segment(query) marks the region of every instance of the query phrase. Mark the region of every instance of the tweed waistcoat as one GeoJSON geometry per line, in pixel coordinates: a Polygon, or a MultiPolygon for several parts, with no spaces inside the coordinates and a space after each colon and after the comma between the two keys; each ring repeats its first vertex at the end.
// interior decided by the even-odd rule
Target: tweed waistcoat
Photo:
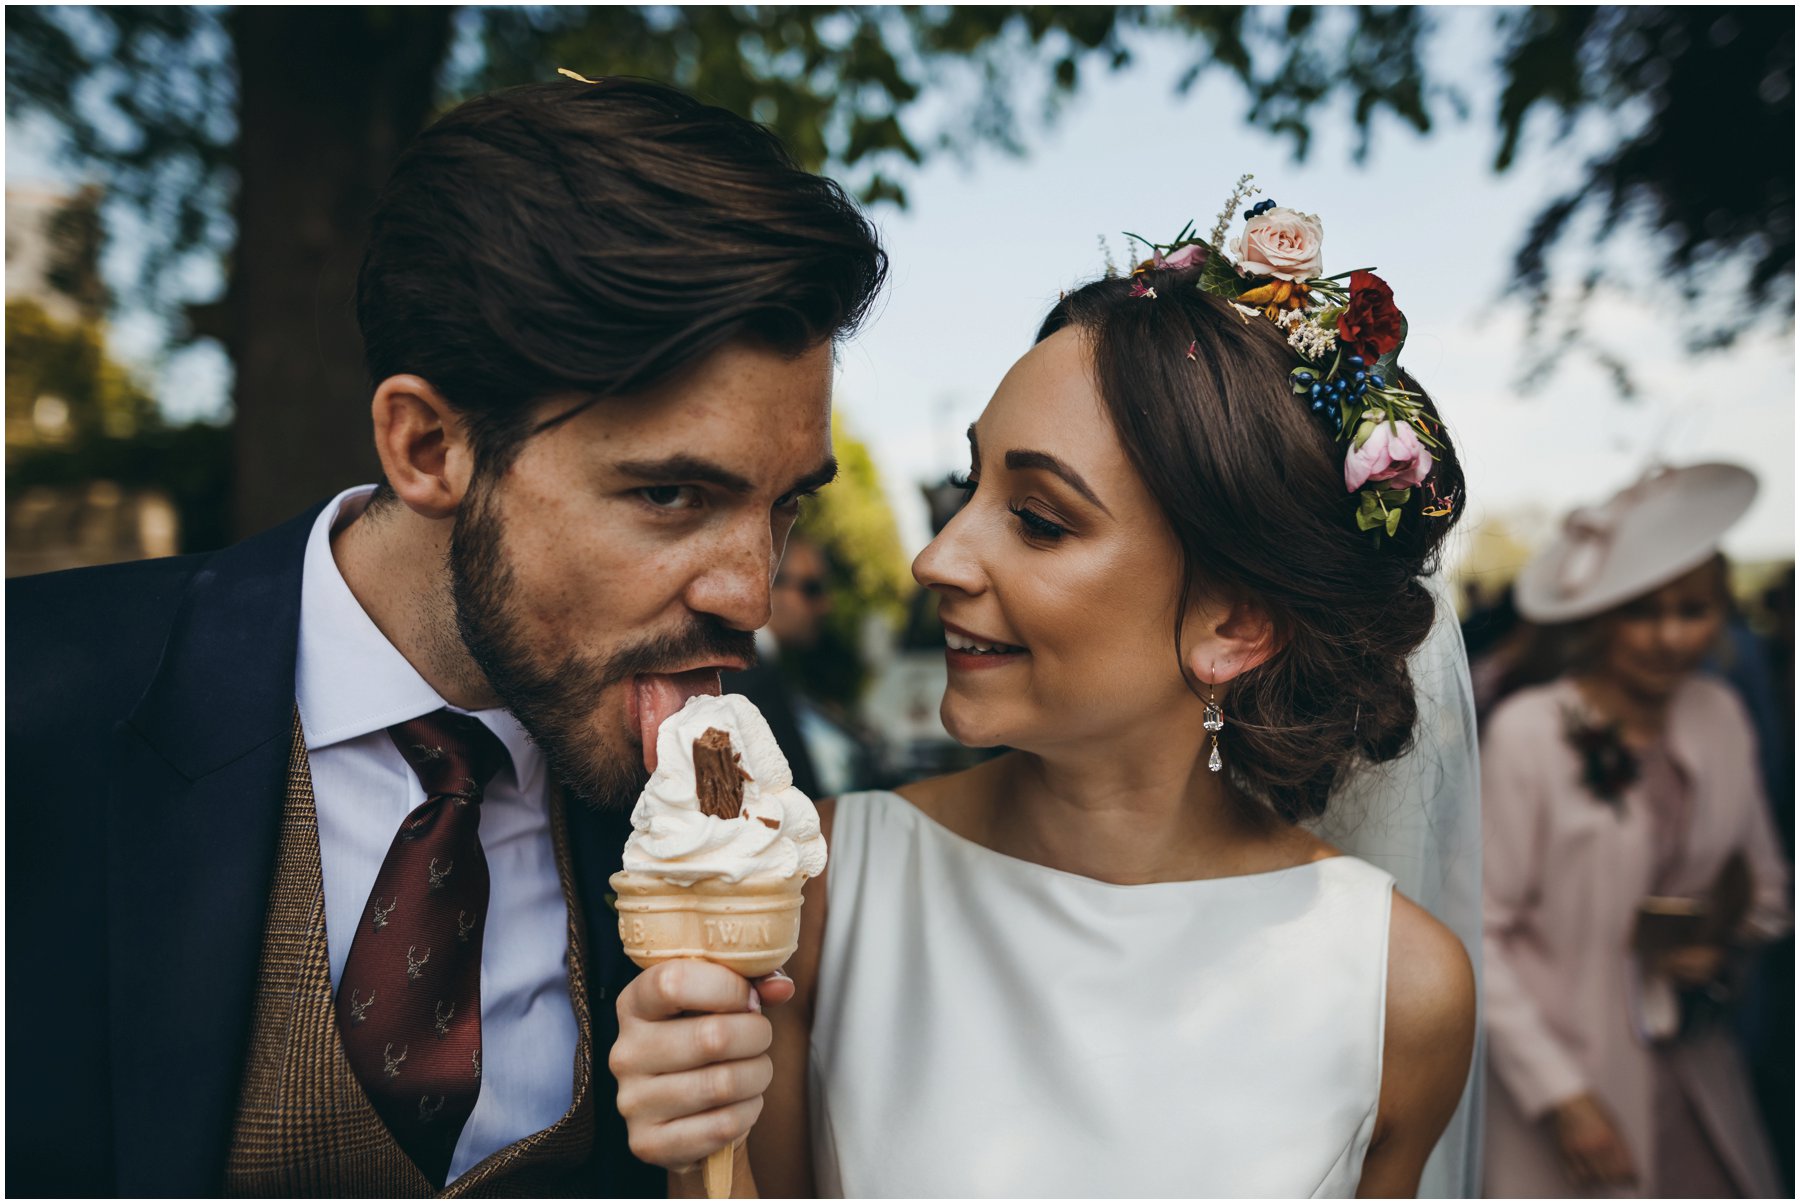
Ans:
{"type": "MultiPolygon", "coordinates": [[[[299,724],[296,719],[275,872],[271,891],[248,1054],[225,1180],[226,1195],[425,1197],[439,1194],[399,1147],[373,1109],[344,1052],[334,1015],[317,826],[309,763],[299,724]]],[[[592,1037],[582,956],[581,909],[574,893],[561,800],[552,793],[552,833],[569,919],[568,985],[578,1028],[571,1107],[556,1124],[497,1151],[448,1185],[443,1196],[592,1196],[600,1193],[583,1172],[594,1142],[595,1118],[591,1093],[592,1037]]]]}

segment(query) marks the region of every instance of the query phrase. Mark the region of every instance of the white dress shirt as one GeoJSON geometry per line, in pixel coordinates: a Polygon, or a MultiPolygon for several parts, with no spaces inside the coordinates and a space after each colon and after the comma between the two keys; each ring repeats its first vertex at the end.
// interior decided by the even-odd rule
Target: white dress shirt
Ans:
{"type": "MultiPolygon", "coordinates": [[[[321,513],[311,532],[305,554],[295,690],[315,794],[332,987],[336,989],[377,874],[403,819],[425,799],[423,788],[386,733],[386,727],[448,706],[376,626],[350,591],[333,558],[330,533],[359,515],[374,487],[364,486],[341,493],[321,513]]],[[[509,710],[471,712],[504,743],[512,762],[492,779],[481,804],[480,837],[490,871],[490,898],[484,930],[480,979],[483,1080],[475,1108],[461,1134],[448,1173],[452,1181],[491,1154],[558,1121],[571,1104],[577,1033],[567,979],[568,913],[554,854],[545,759],[509,710]]]]}

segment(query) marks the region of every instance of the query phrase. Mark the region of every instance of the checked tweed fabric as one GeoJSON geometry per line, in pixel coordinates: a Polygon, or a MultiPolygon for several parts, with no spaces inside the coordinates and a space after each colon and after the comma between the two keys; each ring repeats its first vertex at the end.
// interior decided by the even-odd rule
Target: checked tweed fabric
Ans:
{"type": "Polygon", "coordinates": [[[594,1040],[582,950],[585,944],[559,795],[552,794],[552,835],[569,921],[568,985],[578,1032],[571,1106],[556,1124],[497,1151],[443,1189],[427,1180],[377,1115],[346,1057],[335,1016],[310,768],[298,715],[293,730],[286,798],[270,896],[246,1063],[222,1193],[233,1197],[593,1197],[597,1191],[586,1165],[595,1141],[596,1113],[591,1090],[594,1040]]]}
{"type": "Polygon", "coordinates": [[[503,745],[478,719],[441,710],[388,728],[390,738],[417,775],[428,797],[404,819],[382,864],[357,929],[339,985],[336,1010],[346,1053],[373,1106],[401,1146],[433,1184],[445,1183],[459,1135],[474,1109],[481,1084],[480,962],[490,881],[479,835],[480,805],[486,785],[508,760],[503,745]]]}

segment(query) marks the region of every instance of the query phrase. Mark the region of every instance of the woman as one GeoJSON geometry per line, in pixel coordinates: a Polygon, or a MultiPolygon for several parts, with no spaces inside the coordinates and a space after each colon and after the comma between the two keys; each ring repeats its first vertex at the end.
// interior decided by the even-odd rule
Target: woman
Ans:
{"type": "Polygon", "coordinates": [[[1482,743],[1488,1028],[1493,1074],[1488,1104],[1487,1190],[1493,1196],[1763,1197],[1779,1194],[1779,1182],[1720,1003],[1728,998],[1735,950],[1785,931],[1787,875],[1758,778],[1755,742],[1745,710],[1725,685],[1696,672],[1721,635],[1727,605],[1725,567],[1717,542],[1752,500],[1755,479],[1731,465],[1704,465],[1650,475],[1597,510],[1576,512],[1560,539],[1532,562],[1518,584],[1518,609],[1533,622],[1568,624],[1581,653],[1572,670],[1550,684],[1521,691],[1496,708],[1482,743]],[[1673,915],[1707,907],[1712,917],[1673,915]]]}
{"type": "Polygon", "coordinates": [[[613,1066],[638,1156],[681,1169],[748,1129],[756,1186],[771,1195],[1409,1195],[1467,1080],[1474,1027],[1474,978],[1462,944],[1372,865],[1344,855],[1304,829],[1362,764],[1394,759],[1409,743],[1417,716],[1407,658],[1431,628],[1435,603],[1420,581],[1444,532],[1461,476],[1431,404],[1392,367],[1400,326],[1385,285],[1367,273],[1350,287],[1319,277],[1316,218],[1257,206],[1231,274],[1209,244],[1179,239],[1128,279],[1103,279],[1063,298],[971,430],[967,503],[913,567],[938,598],[948,642],[944,724],[963,744],[1012,750],[963,773],[822,806],[834,850],[826,876],[809,889],[792,1001],[770,1012],[773,1048],[760,1017],[685,1014],[755,1007],[758,997],[717,967],[677,962],[647,972],[622,994],[613,1066]]]}

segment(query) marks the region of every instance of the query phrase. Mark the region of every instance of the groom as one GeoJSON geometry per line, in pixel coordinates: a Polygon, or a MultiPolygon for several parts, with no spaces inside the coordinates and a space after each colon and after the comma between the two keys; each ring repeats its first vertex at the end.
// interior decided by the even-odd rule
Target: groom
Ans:
{"type": "Polygon", "coordinates": [[[833,477],[828,428],[834,342],[861,320],[886,271],[872,228],[834,184],[800,171],[762,128],[651,82],[538,84],[467,102],[434,125],[403,155],[377,206],[356,293],[383,478],[225,551],[12,581],[8,587],[8,1193],[14,1195],[661,1195],[664,1173],[630,1158],[604,1054],[615,1039],[614,996],[631,975],[605,898],[659,719],[754,659],[751,633],[768,619],[770,582],[800,500],[833,477]]]}

